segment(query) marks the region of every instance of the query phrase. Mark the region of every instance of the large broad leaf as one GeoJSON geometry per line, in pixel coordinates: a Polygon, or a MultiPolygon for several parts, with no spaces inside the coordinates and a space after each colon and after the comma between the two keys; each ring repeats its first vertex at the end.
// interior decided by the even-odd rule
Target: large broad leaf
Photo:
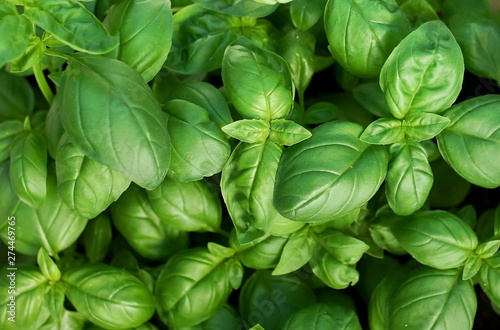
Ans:
{"type": "Polygon", "coordinates": [[[229,258],[232,250],[225,248],[221,249],[228,254],[211,253],[206,248],[195,248],[181,252],[170,258],[158,277],[155,293],[156,298],[160,308],[159,312],[162,320],[171,327],[190,327],[210,318],[223,306],[232,291],[240,286],[243,274],[243,269],[239,261],[233,258],[229,258]]]}
{"type": "Polygon", "coordinates": [[[404,142],[393,144],[390,148],[390,159],[385,189],[388,202],[394,212],[399,215],[408,215],[418,210],[423,206],[429,195],[433,182],[433,174],[429,163],[425,149],[419,144],[404,140],[404,142]]]}
{"type": "Polygon", "coordinates": [[[224,14],[237,16],[263,17],[267,16],[276,10],[278,6],[277,4],[271,5],[259,3],[253,0],[193,0],[193,2],[204,8],[217,12],[224,14]]]}
{"type": "Polygon", "coordinates": [[[354,310],[339,303],[317,303],[306,307],[291,315],[281,329],[284,330],[317,330],[324,329],[361,330],[362,328],[355,310],[354,310]]]}
{"type": "Polygon", "coordinates": [[[68,247],[76,241],[83,231],[87,223],[86,219],[82,218],[75,212],[68,208],[57,192],[56,179],[55,174],[50,170],[47,179],[47,193],[43,202],[36,208],[31,207],[24,203],[20,203],[14,215],[16,219],[20,219],[16,224],[16,250],[22,253],[30,255],[36,255],[42,246],[50,255],[54,255],[68,247]]]}
{"type": "Polygon", "coordinates": [[[117,200],[120,196],[130,185],[130,181],[120,173],[90,158],[86,157],[82,151],[67,139],[65,134],[60,143],[56,158],[56,170],[58,181],[58,191],[61,197],[68,207],[75,211],[84,218],[89,219],[94,218],[102,212],[113,202],[117,200]]]}
{"type": "Polygon", "coordinates": [[[132,274],[122,269],[103,264],[87,264],[75,267],[63,272],[62,279],[66,285],[66,294],[73,306],[91,322],[106,329],[119,329],[136,327],[147,321],[153,316],[155,309],[155,302],[152,294],[144,283],[132,274]]]}
{"type": "Polygon", "coordinates": [[[180,231],[172,226],[168,225],[168,219],[162,219],[154,212],[152,208],[146,192],[135,185],[131,185],[129,189],[111,206],[112,219],[114,225],[136,252],[145,257],[156,260],[165,260],[171,255],[188,246],[188,233],[180,231]]]}
{"type": "Polygon", "coordinates": [[[17,269],[9,270],[9,268],[4,267],[0,269],[3,278],[0,282],[0,312],[2,316],[0,319],[0,327],[5,330],[30,329],[39,329],[44,322],[49,318],[50,314],[46,304],[46,292],[48,289],[48,280],[37,267],[23,265],[17,269]]]}
{"type": "Polygon", "coordinates": [[[170,8],[170,0],[129,0],[120,2],[111,8],[103,22],[110,32],[119,37],[119,46],[111,53],[114,57],[128,64],[133,68],[140,73],[146,82],[150,81],[160,70],[168,55],[172,42],[173,25],[172,12],[170,8]]]}
{"type": "Polygon", "coordinates": [[[462,53],[458,44],[450,31],[443,22],[438,20],[426,23],[410,34],[395,48],[383,66],[380,76],[380,84],[392,113],[395,117],[400,119],[412,112],[429,112],[436,113],[444,111],[454,103],[461,89],[464,72],[464,65],[462,53]]]}
{"type": "Polygon", "coordinates": [[[0,38],[2,42],[0,45],[0,67],[3,67],[7,63],[15,60],[21,57],[29,46],[29,42],[30,38],[33,34],[33,28],[31,25],[29,20],[24,16],[17,15],[11,14],[13,15],[0,16],[0,38]]]}
{"type": "Polygon", "coordinates": [[[494,256],[484,260],[480,273],[480,281],[482,290],[487,294],[492,303],[498,307],[500,306],[500,290],[498,290],[500,283],[500,252],[497,252],[494,256]]]}
{"type": "Polygon", "coordinates": [[[268,140],[263,143],[249,144],[241,143],[236,147],[222,172],[221,183],[221,189],[224,200],[235,227],[239,239],[242,244],[250,242],[271,233],[278,235],[288,234],[300,228],[302,224],[290,221],[280,215],[273,205],[274,180],[283,148],[268,140]],[[281,224],[281,228],[275,228],[281,224]]]}
{"type": "Polygon", "coordinates": [[[388,152],[382,147],[372,146],[359,140],[358,136],[364,131],[360,125],[348,122],[329,122],[312,130],[312,138],[286,149],[279,164],[276,180],[274,199],[274,204],[279,212],[285,217],[296,221],[307,222],[324,222],[346,214],[360,207],[370,199],[376,192],[385,178],[388,161],[388,152]]]}
{"type": "Polygon", "coordinates": [[[487,95],[470,99],[454,106],[443,114],[452,121],[450,125],[437,137],[439,149],[445,160],[458,174],[471,183],[487,188],[494,188],[500,186],[500,143],[500,114],[498,110],[500,106],[500,95],[487,95]]]}
{"type": "Polygon", "coordinates": [[[61,120],[70,140],[76,145],[89,157],[117,171],[144,188],[153,189],[163,181],[168,169],[170,158],[170,141],[167,131],[165,117],[151,90],[137,72],[121,61],[100,57],[85,55],[74,56],[70,61],[61,79],[60,96],[60,108],[61,120]]]}
{"type": "Polygon", "coordinates": [[[330,44],[329,48],[332,55],[343,67],[352,73],[362,77],[377,77],[385,61],[394,48],[410,31],[410,24],[404,12],[399,9],[396,0],[329,0],[325,10],[325,27],[328,40],[330,44]]]}
{"type": "Polygon", "coordinates": [[[442,210],[426,211],[416,213],[409,217],[399,220],[392,226],[392,230],[396,238],[404,249],[410,253],[416,260],[425,265],[439,269],[448,269],[463,266],[466,260],[477,246],[478,240],[473,230],[462,220],[453,214],[442,210]]]}
{"type": "Polygon", "coordinates": [[[293,23],[296,28],[304,31],[308,30],[314,26],[320,19],[324,13],[325,7],[327,0],[293,0],[290,5],[290,16],[293,23]]]}
{"type": "Polygon", "coordinates": [[[152,208],[159,217],[166,223],[175,228],[186,231],[217,231],[220,226],[222,214],[221,204],[219,198],[219,189],[207,181],[202,180],[198,181],[185,183],[176,181],[167,178],[155,189],[147,192],[152,208]]]}
{"type": "Polygon", "coordinates": [[[227,137],[217,124],[210,119],[209,112],[199,105],[183,100],[172,100],[165,105],[164,109],[168,114],[168,121],[167,125],[172,145],[171,160],[168,172],[168,176],[174,180],[186,182],[199,180],[204,177],[208,177],[220,172],[230,155],[231,149],[227,137]]]}
{"type": "Polygon", "coordinates": [[[117,38],[112,37],[100,21],[79,2],[67,0],[33,0],[25,9],[24,14],[30,18],[34,23],[53,35],[58,39],[64,43],[79,51],[95,54],[103,54],[108,52],[115,48],[118,44],[117,38]],[[85,26],[85,28],[80,27],[85,26]]]}
{"type": "Polygon", "coordinates": [[[290,114],[293,105],[294,89],[290,72],[287,62],[281,57],[274,53],[258,47],[248,39],[242,37],[226,49],[222,65],[222,77],[227,95],[237,110],[244,118],[253,119],[262,119],[267,120],[285,118],[290,114]]]}

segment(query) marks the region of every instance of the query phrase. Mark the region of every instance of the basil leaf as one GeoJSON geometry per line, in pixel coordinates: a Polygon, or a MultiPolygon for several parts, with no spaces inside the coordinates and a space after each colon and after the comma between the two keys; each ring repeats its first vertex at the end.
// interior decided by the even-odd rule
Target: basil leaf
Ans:
{"type": "Polygon", "coordinates": [[[218,188],[208,182],[203,180],[186,183],[178,182],[167,178],[155,189],[147,192],[153,211],[168,225],[183,231],[217,231],[221,225],[222,211],[219,196],[219,192],[218,188]]]}
{"type": "Polygon", "coordinates": [[[180,100],[172,100],[165,105],[164,109],[169,115],[167,126],[170,136],[172,147],[171,160],[168,175],[172,179],[185,182],[199,180],[205,177],[211,176],[221,171],[231,152],[229,143],[221,129],[215,123],[210,120],[208,111],[195,104],[188,101],[180,100]]]}
{"type": "Polygon", "coordinates": [[[55,263],[43,248],[40,248],[40,249],[37,256],[37,263],[43,275],[49,279],[49,281],[56,282],[57,280],[58,282],[61,277],[61,273],[59,269],[55,263]]]}
{"type": "Polygon", "coordinates": [[[4,278],[0,283],[0,312],[3,316],[0,320],[0,327],[5,330],[28,329],[37,329],[49,318],[50,313],[45,303],[46,292],[48,288],[48,279],[36,267],[24,265],[15,271],[11,271],[3,267],[0,269],[4,278]],[[14,293],[9,286],[14,286],[14,293]]]}
{"type": "Polygon", "coordinates": [[[322,124],[335,119],[339,113],[339,109],[334,104],[327,102],[317,102],[312,105],[308,108],[306,110],[304,114],[304,124],[314,125],[315,124],[322,124]]]}
{"type": "Polygon", "coordinates": [[[223,126],[222,129],[225,133],[236,139],[243,141],[241,142],[254,143],[265,142],[269,135],[270,131],[270,127],[269,122],[261,119],[242,119],[244,120],[239,120],[227,125],[223,126]]]}
{"type": "Polygon", "coordinates": [[[358,76],[368,78],[377,77],[385,61],[393,49],[410,31],[410,25],[406,16],[395,0],[379,0],[375,1],[355,0],[329,0],[325,9],[325,28],[331,54],[345,69],[358,76]]]}
{"type": "Polygon", "coordinates": [[[54,35],[58,39],[76,50],[93,54],[103,54],[108,52],[117,47],[118,43],[117,38],[111,36],[99,20],[80,3],[68,0],[31,0],[30,5],[25,8],[24,14],[37,25],[54,35]],[[79,28],[85,25],[85,29],[79,28]]]}
{"type": "Polygon", "coordinates": [[[239,307],[242,320],[245,327],[249,328],[256,324],[261,324],[264,329],[279,329],[285,322],[289,315],[316,302],[316,298],[313,292],[304,281],[297,276],[290,274],[279,276],[272,276],[270,271],[261,270],[256,272],[248,278],[243,286],[239,296],[239,307]]]}
{"type": "Polygon", "coordinates": [[[277,4],[273,5],[263,4],[253,0],[193,0],[193,2],[204,8],[220,13],[228,15],[239,16],[262,17],[268,16],[276,10],[278,6],[277,4]]]}
{"type": "Polygon", "coordinates": [[[60,111],[59,112],[60,104],[58,94],[56,94],[51,105],[46,117],[45,124],[45,138],[47,145],[48,154],[54,159],[56,158],[59,142],[62,136],[65,132],[61,122],[60,111]]]}
{"type": "Polygon", "coordinates": [[[498,164],[500,160],[500,117],[497,110],[500,99],[499,95],[486,95],[467,100],[458,104],[446,111],[444,115],[451,120],[450,125],[437,137],[439,149],[447,163],[461,176],[471,183],[487,188],[495,188],[500,186],[500,168],[498,164]]]}
{"type": "Polygon", "coordinates": [[[477,236],[469,226],[459,218],[451,213],[440,210],[426,211],[416,213],[395,223],[392,228],[394,234],[397,239],[403,248],[409,252],[417,261],[425,265],[438,269],[447,269],[456,268],[464,265],[465,261],[476,248],[478,244],[477,236]]]}
{"type": "Polygon", "coordinates": [[[284,330],[305,330],[312,329],[316,330],[323,329],[334,329],[357,330],[361,330],[362,328],[355,310],[339,304],[327,303],[317,303],[310,306],[306,307],[291,315],[281,329],[284,330]]]}
{"type": "Polygon", "coordinates": [[[270,121],[270,128],[269,139],[277,144],[289,146],[299,143],[309,138],[312,134],[305,128],[295,123],[294,121],[282,119],[278,119],[270,121]]]}
{"type": "Polygon", "coordinates": [[[480,270],[482,265],[482,260],[476,253],[472,253],[467,259],[464,265],[464,267],[462,276],[462,280],[468,280],[475,276],[480,270]]]}
{"type": "Polygon", "coordinates": [[[354,123],[337,121],[324,124],[312,130],[312,137],[303,142],[286,149],[280,161],[276,177],[274,204],[279,212],[288,219],[304,222],[325,222],[348,213],[360,207],[372,197],[380,186],[386,175],[388,156],[385,149],[368,145],[357,138],[364,128],[354,123]]]}
{"type": "Polygon", "coordinates": [[[480,279],[481,287],[493,304],[500,307],[500,293],[498,289],[500,282],[500,252],[497,252],[494,256],[484,260],[480,272],[480,279]]]}
{"type": "MultiPolygon", "coordinates": [[[[15,192],[12,188],[9,171],[10,165],[10,161],[0,162],[0,186],[4,188],[0,190],[0,209],[3,210],[7,214],[13,214],[21,202],[15,192]]],[[[2,226],[0,221],[0,227],[7,224],[6,220],[2,226]]]]}
{"type": "Polygon", "coordinates": [[[38,37],[34,35],[30,35],[29,43],[23,55],[12,62],[10,68],[10,72],[25,72],[31,68],[35,65],[41,62],[46,50],[46,46],[44,42],[38,37]]]}
{"type": "Polygon", "coordinates": [[[129,328],[138,326],[149,320],[153,316],[155,309],[154,297],[143,282],[125,270],[103,264],[87,264],[72,268],[63,272],[62,279],[66,285],[66,295],[74,307],[90,321],[98,326],[110,329],[129,328]]]}
{"type": "Polygon", "coordinates": [[[346,235],[338,231],[327,229],[316,235],[317,241],[321,246],[325,250],[339,261],[345,264],[356,264],[360,260],[362,256],[369,248],[369,246],[359,239],[346,235]]]}
{"type": "Polygon", "coordinates": [[[24,129],[23,123],[17,120],[9,120],[0,122],[0,163],[8,159],[9,159],[12,147],[16,138],[24,129]]]}
{"type": "Polygon", "coordinates": [[[314,254],[313,258],[308,262],[314,274],[328,286],[334,289],[345,289],[350,285],[354,286],[359,280],[359,274],[353,266],[341,262],[325,250],[320,248],[318,248],[314,254]]]}
{"type": "Polygon", "coordinates": [[[440,19],[436,11],[432,6],[427,0],[408,0],[401,4],[401,8],[407,15],[409,19],[413,26],[417,27],[428,21],[436,20],[440,19]]]}
{"type": "Polygon", "coordinates": [[[293,0],[290,5],[290,16],[293,23],[296,28],[305,31],[311,29],[321,18],[324,12],[327,0],[293,0]]]}
{"type": "Polygon", "coordinates": [[[385,145],[395,143],[404,138],[405,132],[401,121],[396,119],[388,118],[380,118],[373,122],[364,130],[362,135],[360,136],[360,140],[367,143],[374,144],[378,144],[385,145]]]}
{"type": "Polygon", "coordinates": [[[263,143],[249,144],[240,143],[234,150],[222,172],[221,183],[221,192],[234,225],[240,244],[248,243],[264,236],[268,233],[273,233],[278,236],[288,234],[300,228],[302,224],[292,222],[282,217],[274,208],[272,197],[274,189],[274,180],[283,148],[269,140],[263,143]],[[274,232],[272,227],[282,223],[283,227],[277,228],[279,232],[274,232]]]}
{"type": "Polygon", "coordinates": [[[430,206],[434,208],[447,208],[457,206],[461,204],[464,201],[471,189],[471,184],[460,176],[440,157],[440,158],[430,163],[434,177],[434,182],[429,197],[430,206]]]}
{"type": "Polygon", "coordinates": [[[306,226],[301,229],[291,234],[283,248],[279,262],[276,266],[271,275],[283,275],[294,271],[305,265],[312,257],[316,243],[312,235],[310,235],[309,226],[306,226]]]}
{"type": "Polygon", "coordinates": [[[86,156],[121,173],[130,180],[147,189],[153,189],[161,183],[166,175],[170,159],[170,146],[165,117],[151,91],[139,74],[126,64],[117,60],[85,55],[73,55],[62,77],[60,91],[60,112],[62,123],[70,140],[84,152],[86,156]]]}
{"type": "Polygon", "coordinates": [[[111,221],[108,215],[103,213],[96,218],[88,222],[83,234],[83,242],[85,249],[85,254],[90,262],[101,262],[105,259],[110,247],[113,235],[111,221]]]}
{"type": "Polygon", "coordinates": [[[82,217],[88,219],[94,218],[106,209],[111,203],[115,202],[128,187],[131,181],[120,173],[87,157],[81,150],[68,140],[65,134],[60,141],[56,157],[56,169],[58,184],[58,191],[61,197],[68,207],[76,212],[82,217]]]}
{"type": "Polygon", "coordinates": [[[139,72],[146,82],[150,81],[160,70],[168,55],[172,42],[173,25],[172,12],[170,8],[170,1],[158,0],[128,0],[120,2],[111,8],[106,17],[103,24],[111,33],[119,38],[119,46],[111,53],[115,58],[124,62],[139,72]]]}
{"type": "Polygon", "coordinates": [[[264,269],[275,268],[279,261],[284,247],[288,240],[288,236],[272,236],[270,235],[258,243],[250,244],[250,248],[246,245],[241,245],[236,236],[236,232],[232,230],[230,237],[229,243],[232,248],[238,251],[237,254],[238,258],[244,266],[255,269],[264,269]]]}
{"type": "Polygon", "coordinates": [[[230,45],[225,51],[222,66],[222,77],[226,94],[239,113],[246,119],[261,119],[268,120],[285,118],[290,114],[293,104],[294,89],[290,72],[288,65],[284,59],[273,52],[262,49],[245,38],[241,38],[230,45]]]}
{"type": "Polygon", "coordinates": [[[24,77],[16,76],[8,73],[0,69],[0,83],[2,87],[0,90],[0,121],[13,120],[17,120],[24,121],[26,117],[34,110],[35,102],[34,92],[32,87],[24,77]]]}
{"type": "Polygon", "coordinates": [[[6,15],[0,18],[0,38],[2,42],[0,45],[0,67],[2,67],[8,62],[14,61],[22,56],[27,48],[29,47],[29,42],[30,38],[33,34],[33,29],[29,21],[26,16],[16,15],[6,15]]]}
{"type": "Polygon", "coordinates": [[[390,109],[385,98],[385,95],[380,86],[380,85],[374,82],[368,82],[357,85],[352,91],[354,97],[356,101],[362,105],[365,109],[374,115],[378,117],[392,117],[390,109]]]}
{"type": "Polygon", "coordinates": [[[162,320],[171,327],[189,327],[211,318],[223,306],[233,289],[237,289],[244,273],[241,264],[234,258],[229,259],[211,254],[206,248],[194,248],[178,253],[170,258],[158,276],[155,295],[160,308],[159,313],[162,320]]]}
{"type": "Polygon", "coordinates": [[[419,144],[407,141],[394,144],[390,147],[390,159],[386,181],[385,191],[388,202],[392,210],[399,215],[409,215],[418,210],[423,206],[429,195],[433,183],[434,177],[431,168],[427,159],[427,154],[424,148],[419,144]]]}
{"type": "Polygon", "coordinates": [[[135,251],[147,258],[155,260],[164,260],[177,251],[187,247],[188,243],[188,233],[180,231],[172,226],[168,224],[167,220],[160,218],[153,210],[147,195],[144,190],[135,185],[131,185],[111,207],[112,220],[115,227],[125,238],[135,251]]]}
{"type": "Polygon", "coordinates": [[[416,30],[408,35],[393,51],[383,66],[380,76],[380,85],[385,94],[388,105],[394,117],[401,119],[411,112],[426,112],[439,113],[451,106],[460,92],[464,73],[463,57],[460,48],[452,34],[442,21],[431,21],[422,25],[416,30]]]}
{"type": "Polygon", "coordinates": [[[441,133],[449,124],[450,120],[445,117],[430,113],[418,113],[411,113],[406,116],[403,121],[403,128],[407,137],[414,141],[421,141],[430,139],[441,133]]]}

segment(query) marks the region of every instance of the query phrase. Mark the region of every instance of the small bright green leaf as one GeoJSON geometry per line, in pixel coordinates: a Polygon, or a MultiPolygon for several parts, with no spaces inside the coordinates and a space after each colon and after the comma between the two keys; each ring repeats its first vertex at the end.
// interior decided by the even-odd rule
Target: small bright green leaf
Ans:
{"type": "Polygon", "coordinates": [[[223,126],[222,129],[224,132],[234,138],[247,143],[256,143],[263,142],[269,137],[270,129],[269,122],[261,119],[242,119],[244,120],[239,120],[227,125],[223,126]]]}
{"type": "Polygon", "coordinates": [[[270,5],[265,3],[259,3],[259,1],[249,0],[193,0],[193,2],[206,9],[220,13],[229,15],[238,16],[263,17],[268,16],[277,9],[277,4],[270,5]]]}
{"type": "Polygon", "coordinates": [[[463,272],[462,276],[462,280],[468,280],[472,278],[474,276],[480,271],[482,264],[482,260],[476,253],[472,253],[467,259],[465,263],[463,272]]]}
{"type": "Polygon", "coordinates": [[[395,213],[399,215],[409,215],[418,210],[423,206],[428,197],[433,184],[434,177],[429,163],[427,159],[427,154],[424,148],[420,144],[404,141],[405,142],[393,144],[390,148],[390,158],[385,189],[387,199],[390,206],[395,213]]]}
{"type": "Polygon", "coordinates": [[[326,35],[329,42],[329,48],[332,55],[345,69],[360,77],[377,77],[385,61],[393,49],[410,31],[410,24],[404,12],[400,10],[396,0],[378,0],[374,1],[360,0],[329,0],[324,13],[326,35]]]}
{"type": "Polygon", "coordinates": [[[311,29],[320,19],[324,13],[325,7],[327,0],[295,0],[291,2],[290,9],[290,16],[293,23],[295,27],[303,31],[311,29]]]}
{"type": "Polygon", "coordinates": [[[39,250],[37,257],[37,263],[43,275],[49,279],[51,281],[58,281],[61,277],[61,273],[58,267],[55,263],[47,253],[43,247],[39,250]]]}
{"type": "Polygon", "coordinates": [[[360,140],[367,143],[374,144],[379,144],[383,145],[390,144],[400,141],[404,136],[405,133],[401,121],[396,119],[388,118],[381,118],[371,123],[364,131],[362,135],[360,136],[360,140]]]}
{"type": "Polygon", "coordinates": [[[473,230],[464,222],[459,218],[451,213],[441,210],[419,212],[402,219],[393,225],[393,232],[396,237],[403,248],[409,252],[417,261],[425,265],[438,269],[447,269],[456,268],[462,266],[477,246],[478,240],[473,230]]]}
{"type": "Polygon", "coordinates": [[[219,244],[212,242],[207,243],[207,247],[210,253],[214,256],[226,259],[232,257],[236,251],[234,249],[223,246],[219,244]]]}
{"type": "Polygon", "coordinates": [[[3,40],[0,44],[0,67],[3,67],[7,63],[15,60],[21,57],[29,46],[30,39],[33,34],[33,29],[29,20],[25,16],[15,15],[7,15],[0,18],[0,40],[3,40]]]}
{"type": "Polygon", "coordinates": [[[236,236],[236,232],[234,230],[230,236],[230,244],[232,248],[238,251],[238,258],[244,266],[256,269],[264,269],[275,268],[278,263],[284,247],[288,240],[288,236],[269,236],[260,242],[253,244],[248,248],[244,248],[239,242],[236,236]]]}
{"type": "Polygon", "coordinates": [[[74,54],[62,76],[60,90],[60,112],[62,123],[70,140],[84,152],[86,156],[121,173],[130,180],[147,189],[153,189],[161,183],[166,175],[170,160],[170,140],[167,132],[166,119],[150,88],[136,71],[121,61],[89,55],[74,54]]]}
{"type": "Polygon", "coordinates": [[[83,234],[83,242],[85,249],[85,254],[90,262],[102,262],[106,258],[111,244],[113,233],[110,217],[107,214],[103,213],[96,218],[88,222],[83,234]]]}
{"type": "Polygon", "coordinates": [[[437,20],[425,23],[406,37],[394,50],[384,64],[380,76],[380,85],[385,94],[388,105],[394,117],[402,120],[409,112],[424,112],[439,113],[451,106],[456,99],[461,89],[464,72],[464,65],[463,58],[460,48],[452,34],[442,21],[437,20]]]}
{"type": "Polygon", "coordinates": [[[286,218],[302,222],[325,222],[348,213],[360,207],[370,199],[376,192],[385,178],[388,159],[387,151],[382,147],[368,145],[357,138],[364,129],[359,125],[354,123],[339,121],[335,121],[318,126],[312,130],[312,137],[298,144],[286,149],[279,163],[276,179],[274,202],[276,209],[286,218]]]}
{"type": "Polygon", "coordinates": [[[283,145],[290,146],[296,144],[305,140],[312,136],[309,130],[298,124],[290,120],[281,119],[277,119],[270,122],[270,132],[269,136],[270,140],[278,144],[283,145]]]}
{"type": "Polygon", "coordinates": [[[222,212],[219,197],[219,189],[207,181],[202,180],[185,183],[176,181],[167,178],[155,189],[147,192],[153,210],[163,222],[173,227],[183,231],[216,231],[220,227],[222,212]]]}
{"type": "Polygon", "coordinates": [[[290,72],[287,62],[281,57],[272,52],[258,47],[248,39],[240,38],[225,50],[222,66],[222,77],[227,95],[239,113],[246,119],[261,119],[268,120],[285,118],[290,114],[293,105],[294,89],[290,72]]]}
{"type": "Polygon", "coordinates": [[[309,262],[310,267],[316,276],[320,279],[328,286],[336,290],[344,289],[351,285],[353,286],[359,281],[359,274],[355,268],[351,265],[347,265],[341,262],[323,249],[318,248],[314,254],[313,258],[309,262]]]}
{"type": "Polygon", "coordinates": [[[119,45],[112,53],[116,59],[123,61],[139,72],[146,82],[149,82],[160,70],[168,55],[172,42],[173,23],[172,16],[172,12],[170,8],[170,1],[160,0],[129,0],[119,2],[109,10],[103,23],[108,29],[110,33],[119,38],[119,45]]]}
{"type": "Polygon", "coordinates": [[[377,215],[374,220],[370,222],[369,227],[369,231],[372,238],[377,245],[381,248],[395,255],[403,255],[408,253],[403,249],[401,245],[396,238],[391,228],[396,220],[397,222],[400,217],[394,216],[392,210],[382,213],[377,211],[377,215]]]}
{"type": "Polygon", "coordinates": [[[46,31],[51,33],[58,39],[76,50],[93,54],[103,54],[108,52],[118,46],[118,38],[112,37],[100,21],[79,2],[67,0],[32,0],[29,7],[25,8],[24,14],[37,25],[46,31]],[[85,28],[80,27],[85,26],[85,28]]]}
{"type": "Polygon", "coordinates": [[[500,287],[500,252],[497,252],[494,256],[483,260],[483,265],[480,272],[480,282],[482,290],[486,293],[488,297],[495,306],[500,306],[500,290],[497,289],[500,287]]]}
{"type": "Polygon", "coordinates": [[[421,141],[430,139],[434,137],[440,133],[449,125],[450,121],[448,118],[438,115],[430,113],[418,112],[409,114],[402,120],[405,135],[410,139],[414,141],[421,141]]]}
{"type": "Polygon", "coordinates": [[[356,264],[360,260],[364,253],[368,251],[369,246],[359,239],[349,236],[335,230],[326,230],[316,235],[318,243],[331,255],[341,262],[350,265],[356,264]]]}
{"type": "Polygon", "coordinates": [[[0,70],[0,84],[2,87],[0,90],[0,121],[15,120],[24,121],[25,119],[34,109],[35,102],[34,91],[32,87],[26,78],[7,73],[4,70],[0,70]]]}
{"type": "Polygon", "coordinates": [[[287,242],[284,246],[279,262],[273,271],[271,275],[283,275],[294,271],[305,265],[312,257],[315,246],[315,242],[313,238],[310,234],[309,226],[304,226],[303,228],[290,235],[287,242]]]}
{"type": "Polygon", "coordinates": [[[68,140],[65,134],[60,141],[58,150],[56,156],[56,170],[58,182],[58,191],[61,197],[68,207],[76,212],[85,219],[93,219],[106,209],[109,205],[117,200],[120,196],[130,185],[130,180],[120,173],[87,157],[81,150],[68,140]]]}
{"type": "Polygon", "coordinates": [[[444,115],[451,120],[450,125],[437,137],[439,149],[447,163],[462,177],[471,183],[487,188],[495,188],[500,186],[500,144],[500,113],[498,109],[500,102],[500,95],[486,95],[467,100],[456,105],[446,111],[444,115]]]}
{"type": "Polygon", "coordinates": [[[29,44],[22,56],[18,58],[11,63],[10,70],[12,72],[22,72],[26,71],[34,66],[40,62],[45,54],[46,46],[39,37],[32,35],[29,40],[29,44]]]}
{"type": "Polygon", "coordinates": [[[265,330],[265,328],[264,328],[259,324],[258,324],[254,325],[254,326],[249,329],[251,330],[265,330]]]}
{"type": "Polygon", "coordinates": [[[69,269],[63,272],[62,280],[66,283],[66,294],[72,305],[90,321],[99,326],[108,329],[119,329],[136,327],[147,321],[153,316],[155,309],[155,299],[145,284],[135,276],[125,270],[104,264],[87,264],[69,269]]]}
{"type": "Polygon", "coordinates": [[[282,330],[310,330],[331,329],[354,330],[361,330],[362,328],[355,310],[343,305],[339,303],[316,303],[300,310],[291,315],[281,329],[282,330]]]}
{"type": "Polygon", "coordinates": [[[500,240],[490,240],[478,246],[475,252],[480,258],[485,259],[492,257],[498,250],[500,247],[500,240]]]}

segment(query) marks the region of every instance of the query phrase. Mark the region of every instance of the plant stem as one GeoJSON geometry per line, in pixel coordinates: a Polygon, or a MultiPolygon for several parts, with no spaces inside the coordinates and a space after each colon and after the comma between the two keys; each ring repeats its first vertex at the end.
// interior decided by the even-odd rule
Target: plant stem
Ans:
{"type": "Polygon", "coordinates": [[[33,65],[33,71],[38,85],[43,95],[49,104],[53,104],[52,103],[54,96],[54,95],[48,84],[42,69],[40,63],[33,65]]]}

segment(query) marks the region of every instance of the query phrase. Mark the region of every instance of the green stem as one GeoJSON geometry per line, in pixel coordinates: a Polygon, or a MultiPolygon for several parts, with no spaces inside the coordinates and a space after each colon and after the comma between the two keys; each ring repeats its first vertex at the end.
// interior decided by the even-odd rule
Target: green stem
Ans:
{"type": "Polygon", "coordinates": [[[40,64],[39,62],[38,64],[34,65],[33,68],[34,75],[38,85],[43,95],[49,104],[53,104],[52,103],[54,96],[54,95],[48,84],[40,64]]]}

